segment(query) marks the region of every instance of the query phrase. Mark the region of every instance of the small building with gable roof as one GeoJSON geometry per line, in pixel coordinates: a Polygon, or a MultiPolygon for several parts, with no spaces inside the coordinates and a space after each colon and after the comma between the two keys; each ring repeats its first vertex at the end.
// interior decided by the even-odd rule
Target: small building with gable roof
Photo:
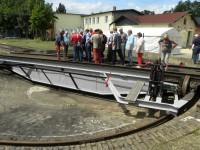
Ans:
{"type": "Polygon", "coordinates": [[[181,46],[184,47],[190,47],[192,44],[193,37],[196,31],[196,27],[195,22],[191,15],[187,12],[176,12],[172,13],[168,13],[151,15],[140,15],[136,16],[130,15],[125,15],[121,16],[114,21],[109,25],[111,25],[113,24],[119,28],[132,28],[137,27],[136,28],[140,27],[142,33],[142,28],[148,28],[153,27],[151,28],[157,27],[155,28],[171,27],[175,28],[180,34],[182,43],[181,46]]]}

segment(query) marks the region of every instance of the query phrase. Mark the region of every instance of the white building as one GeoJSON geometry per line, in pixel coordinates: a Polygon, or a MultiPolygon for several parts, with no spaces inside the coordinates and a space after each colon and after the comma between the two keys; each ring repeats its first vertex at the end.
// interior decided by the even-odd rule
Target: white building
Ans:
{"type": "Polygon", "coordinates": [[[142,15],[142,13],[133,9],[117,10],[116,11],[116,7],[113,7],[113,10],[111,11],[96,13],[95,13],[88,15],[83,16],[84,24],[84,29],[91,29],[89,28],[96,29],[100,29],[106,34],[108,34],[110,30],[112,30],[114,26],[114,24],[111,25],[112,22],[118,18],[123,15],[133,15],[135,16],[142,15]]]}

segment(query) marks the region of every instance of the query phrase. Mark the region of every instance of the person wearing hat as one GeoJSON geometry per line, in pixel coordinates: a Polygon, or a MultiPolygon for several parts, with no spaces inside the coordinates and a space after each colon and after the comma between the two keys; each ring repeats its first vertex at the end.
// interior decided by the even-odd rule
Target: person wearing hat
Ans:
{"type": "Polygon", "coordinates": [[[192,59],[194,64],[196,64],[198,62],[200,50],[200,35],[199,34],[195,34],[194,37],[194,39],[192,45],[192,59]]]}
{"type": "Polygon", "coordinates": [[[168,34],[164,34],[163,39],[159,40],[160,50],[161,57],[161,61],[165,66],[166,64],[166,69],[169,61],[169,58],[171,54],[172,49],[174,49],[177,45],[178,44],[173,41],[169,39],[169,35],[168,34]]]}

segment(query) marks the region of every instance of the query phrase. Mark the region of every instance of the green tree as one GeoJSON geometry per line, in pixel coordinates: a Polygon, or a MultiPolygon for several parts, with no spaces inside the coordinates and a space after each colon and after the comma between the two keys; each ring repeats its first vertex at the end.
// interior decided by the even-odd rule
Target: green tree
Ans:
{"type": "Polygon", "coordinates": [[[1,31],[7,35],[13,35],[14,32],[18,32],[18,35],[22,36],[24,35],[28,35],[28,22],[31,12],[31,10],[29,6],[30,2],[34,3],[37,1],[25,0],[0,0],[0,12],[1,20],[0,18],[1,31]]]}
{"type": "MultiPolygon", "coordinates": [[[[32,31],[33,30],[29,30],[31,25],[30,19],[33,13],[37,7],[44,9],[45,10],[40,10],[43,16],[48,23],[48,24],[45,22],[43,18],[42,17],[42,21],[45,27],[49,27],[49,23],[50,24],[52,25],[52,21],[54,17],[52,14],[53,14],[52,5],[48,4],[46,4],[44,0],[0,0],[0,34],[4,34],[6,36],[13,36],[16,34],[19,36],[23,37],[27,37],[31,35],[32,31]],[[50,19],[48,18],[53,17],[50,19]]],[[[42,29],[36,29],[39,31],[42,29]]]]}
{"type": "Polygon", "coordinates": [[[29,21],[30,21],[30,30],[34,33],[35,37],[40,37],[43,41],[45,38],[46,34],[46,30],[52,27],[53,27],[54,21],[55,23],[56,18],[52,9],[52,4],[45,4],[41,5],[35,5],[35,7],[33,9],[32,14],[29,21]]]}
{"type": "Polygon", "coordinates": [[[194,17],[200,16],[200,2],[196,1],[196,0],[192,2],[189,0],[185,1],[179,1],[179,3],[175,6],[174,11],[175,12],[180,12],[187,11],[192,14],[193,18],[194,17]]]}
{"type": "Polygon", "coordinates": [[[59,4],[59,5],[57,9],[56,8],[56,13],[66,13],[66,9],[64,5],[60,3],[59,4]]]}
{"type": "Polygon", "coordinates": [[[154,15],[156,13],[153,11],[148,10],[144,10],[140,12],[143,13],[145,15],[154,15]]]}

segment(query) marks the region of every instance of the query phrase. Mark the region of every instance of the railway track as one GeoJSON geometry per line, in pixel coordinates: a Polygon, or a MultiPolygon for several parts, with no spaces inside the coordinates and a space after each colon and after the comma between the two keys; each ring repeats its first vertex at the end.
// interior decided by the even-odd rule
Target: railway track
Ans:
{"type": "MultiPolygon", "coordinates": [[[[47,51],[47,53],[41,50],[42,51],[37,51],[33,49],[28,48],[24,48],[13,46],[0,44],[0,48],[9,50],[13,56],[19,56],[23,57],[34,58],[41,59],[56,60],[56,52],[55,52],[51,50],[47,51]]],[[[192,77],[197,79],[200,74],[200,68],[194,67],[189,67],[182,65],[169,65],[169,68],[167,72],[166,73],[168,74],[175,73],[173,74],[177,73],[177,75],[181,75],[186,74],[194,76],[192,77]]],[[[127,68],[131,68],[125,66],[117,65],[117,67],[127,68]]],[[[113,65],[110,65],[105,63],[104,66],[112,66],[113,68],[113,65]]],[[[134,63],[133,67],[133,69],[135,65],[136,67],[136,61],[135,64],[134,63]]],[[[90,63],[87,65],[96,65],[90,63]]],[[[66,62],[72,62],[70,58],[70,60],[66,62]]],[[[72,58],[72,55],[68,56],[71,58],[72,58]]],[[[144,68],[143,68],[144,70],[146,69],[144,68]]]]}
{"type": "Polygon", "coordinates": [[[145,126],[143,126],[134,130],[132,130],[118,134],[115,134],[102,137],[93,139],[78,140],[70,141],[60,140],[60,141],[55,138],[55,140],[43,141],[29,141],[23,140],[25,141],[7,140],[0,140],[0,145],[18,146],[41,146],[62,146],[77,145],[89,143],[98,142],[107,140],[111,140],[117,138],[119,138],[124,136],[128,136],[128,135],[137,133],[142,131],[151,129],[163,124],[172,119],[173,119],[173,117],[172,115],[169,115],[162,117],[156,121],[149,124],[145,126]]]}
{"type": "MultiPolygon", "coordinates": [[[[143,72],[149,72],[150,70],[150,65],[140,69],[136,68],[136,64],[135,64],[132,66],[127,66],[117,65],[113,66],[106,63],[99,65],[98,65],[91,63],[84,62],[82,63],[72,62],[72,60],[67,60],[69,61],[62,61],[59,63],[66,63],[75,65],[83,67],[87,64],[88,68],[96,68],[98,69],[105,68],[105,70],[113,70],[126,71],[135,70],[143,72]]],[[[200,78],[200,68],[190,67],[182,67],[174,65],[169,65],[169,68],[165,73],[166,76],[179,77],[183,77],[186,75],[192,76],[191,77],[192,79],[196,79],[199,80],[200,78]]],[[[39,55],[25,54],[22,54],[18,55],[8,56],[0,55],[0,58],[13,58],[35,60],[37,59],[39,61],[47,60],[54,62],[58,62],[56,59],[56,57],[52,57],[41,54],[39,55]]]]}

